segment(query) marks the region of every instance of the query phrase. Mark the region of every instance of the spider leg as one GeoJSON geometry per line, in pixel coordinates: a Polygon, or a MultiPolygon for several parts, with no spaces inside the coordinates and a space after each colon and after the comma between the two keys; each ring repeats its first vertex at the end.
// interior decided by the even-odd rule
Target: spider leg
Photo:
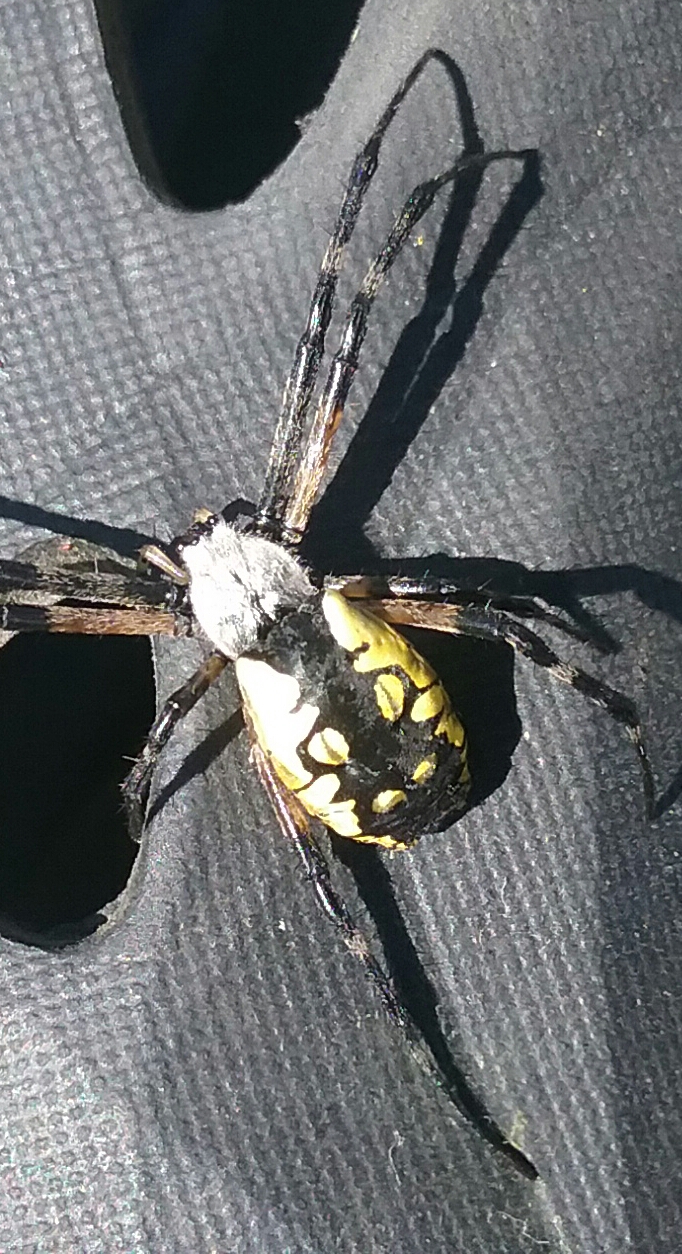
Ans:
{"type": "Polygon", "coordinates": [[[475,172],[482,173],[489,164],[505,159],[524,160],[530,155],[530,150],[508,150],[486,153],[464,153],[450,168],[413,189],[396,218],[383,246],[370,266],[348,312],[341,347],[332,360],[327,380],[318,405],[292,491],[284,512],[284,534],[289,543],[298,543],[304,531],[326,467],[333,439],[342,417],[348,394],[358,367],[360,353],[366,334],[370,311],[383,281],[415,226],[430,207],[440,189],[465,174],[475,172]]]}
{"type": "Polygon", "coordinates": [[[1,560],[0,565],[0,632],[37,632],[110,635],[185,635],[191,632],[191,618],[167,583],[132,570],[124,574],[93,570],[85,571],[67,567],[44,569],[29,562],[1,560]]]}
{"type": "Polygon", "coordinates": [[[444,1092],[464,1117],[472,1123],[494,1149],[506,1156],[525,1177],[534,1180],[538,1177],[536,1168],[520,1149],[508,1140],[472,1091],[462,1082],[456,1083],[442,1071],[427,1048],[417,1024],[401,999],[393,982],[372,954],[369,942],[353,920],[345,904],[333,887],[328,863],[314,835],[309,821],[294,797],[282,785],[257,741],[247,715],[247,725],[253,741],[252,754],[260,777],[283,832],[298,853],[322,909],[337,929],[345,946],[360,962],[379,997],[385,1013],[391,1023],[400,1033],[416,1063],[444,1092]]]}
{"type": "MultiPolygon", "coordinates": [[[[156,545],[149,544],[142,547],[139,552],[139,557],[141,561],[159,570],[175,583],[181,586],[185,586],[189,583],[187,571],[171,558],[169,554],[156,545]]],[[[199,520],[195,518],[195,523],[199,520]]]]}
{"type": "Polygon", "coordinates": [[[12,603],[7,605],[0,605],[0,632],[16,633],[21,632],[43,632],[63,634],[137,636],[165,635],[178,636],[189,634],[189,624],[183,617],[161,608],[139,607],[113,608],[109,605],[95,606],[77,606],[25,604],[12,603]]]}
{"type": "Polygon", "coordinates": [[[337,220],[322,261],[305,328],[296,350],[293,365],[284,390],[281,410],[270,454],[265,483],[256,514],[256,527],[265,534],[278,538],[285,507],[288,500],[305,421],[324,348],[325,337],[331,317],[338,278],[344,249],[352,234],[365,197],[377,167],[383,138],[398,108],[427,65],[433,60],[444,60],[443,54],[436,49],[429,49],[422,56],[396,91],[366,143],[355,158],[337,220]]]}
{"type": "MultiPolygon", "coordinates": [[[[467,588],[437,577],[414,578],[399,576],[354,575],[350,576],[325,576],[323,586],[341,591],[346,597],[381,602],[388,598],[414,601],[421,605],[423,614],[435,614],[441,623],[456,619],[461,607],[473,607],[498,609],[520,618],[540,621],[603,653],[613,652],[613,646],[605,643],[603,639],[552,610],[545,602],[535,597],[491,592],[487,589],[467,588]],[[435,608],[427,608],[427,603],[435,608]],[[452,607],[449,615],[447,607],[452,607]]],[[[381,617],[382,613],[377,609],[372,610],[381,617]]],[[[433,629],[448,630],[442,626],[433,629]]]]}
{"type": "Polygon", "coordinates": [[[121,560],[104,547],[81,543],[69,538],[60,542],[48,541],[31,547],[35,560],[0,560],[0,632],[32,632],[111,635],[186,635],[191,633],[191,614],[185,598],[165,579],[140,571],[134,563],[121,560]]]}
{"type": "Polygon", "coordinates": [[[45,569],[26,561],[0,560],[0,603],[18,601],[23,593],[42,593],[58,599],[64,598],[123,607],[166,606],[169,600],[169,584],[155,576],[149,576],[132,568],[124,574],[94,569],[86,571],[67,567],[45,569]]]}
{"type": "Polygon", "coordinates": [[[139,842],[143,831],[146,804],[153,772],[163,750],[180,720],[186,716],[223,672],[229,660],[223,654],[215,652],[210,655],[190,678],[167,699],[153,723],[142,751],[122,786],[123,795],[131,838],[139,842]]]}
{"type": "Polygon", "coordinates": [[[641,720],[635,704],[631,699],[585,671],[566,662],[535,632],[502,610],[469,606],[459,607],[399,599],[389,600],[368,600],[366,607],[381,618],[396,625],[417,627],[504,642],[521,654],[605,710],[616,723],[624,726],[635,747],[641,769],[647,817],[651,819],[656,815],[653,773],[645,745],[641,720]]]}

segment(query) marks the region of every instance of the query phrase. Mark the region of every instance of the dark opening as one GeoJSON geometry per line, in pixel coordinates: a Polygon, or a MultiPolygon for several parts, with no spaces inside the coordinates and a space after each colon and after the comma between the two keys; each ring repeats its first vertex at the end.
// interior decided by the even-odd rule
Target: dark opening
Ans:
{"type": "Polygon", "coordinates": [[[14,638],[0,652],[0,688],[3,698],[0,726],[0,933],[40,943],[41,935],[63,932],[66,939],[92,929],[105,919],[97,914],[123,890],[138,850],[128,837],[121,805],[120,785],[153,720],[155,700],[150,644],[145,638],[25,635],[14,638]]]}
{"type": "Polygon", "coordinates": [[[141,171],[158,195],[194,210],[207,210],[244,197],[289,154],[300,134],[298,120],[320,104],[332,80],[355,27],[363,0],[265,0],[246,2],[219,0],[95,0],[107,63],[134,158],[141,171]]]}

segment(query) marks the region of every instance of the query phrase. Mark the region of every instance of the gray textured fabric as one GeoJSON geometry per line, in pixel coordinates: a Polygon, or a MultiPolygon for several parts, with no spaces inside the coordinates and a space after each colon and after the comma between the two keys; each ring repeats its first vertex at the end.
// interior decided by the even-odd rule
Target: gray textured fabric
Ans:
{"type": "MultiPolygon", "coordinates": [[[[373,426],[412,383],[405,452],[383,491],[390,456],[379,435],[350,451],[344,491],[326,499],[352,510],[346,527],[321,509],[314,552],[337,563],[345,547],[369,561],[361,524],[380,557],[475,556],[573,576],[561,586],[584,603],[624,646],[619,656],[588,663],[641,704],[660,788],[680,769],[680,308],[680,10],[650,3],[476,5],[369,1],[329,96],[287,162],[241,206],[195,216],[161,205],[143,184],[128,150],[88,2],[2,8],[0,427],[3,555],[15,554],[43,533],[18,521],[9,501],[167,536],[184,527],[193,508],[258,494],[283,381],[353,154],[402,76],[427,45],[441,46],[460,63],[486,144],[538,147],[545,189],[493,278],[465,353],[446,315],[417,384],[407,343],[391,358],[400,333],[419,312],[447,198],[400,263],[376,309],[340,450],[369,406],[373,426]]],[[[651,827],[644,824],[635,755],[608,718],[522,662],[513,673],[523,734],[505,782],[458,826],[387,862],[405,924],[436,993],[443,1032],[497,1119],[521,1138],[543,1176],[535,1188],[516,1179],[412,1069],[383,1022],[369,990],[323,919],[252,778],[242,737],[201,772],[192,758],[182,788],[172,783],[189,752],[235,708],[229,676],[176,737],[158,776],[169,795],[150,828],[129,889],[108,925],[76,946],[52,953],[5,940],[1,953],[0,1248],[11,1251],[283,1253],[468,1251],[675,1252],[680,1240],[679,804],[651,827]]],[[[459,143],[452,83],[435,67],[407,102],[387,140],[380,173],[350,252],[346,300],[410,185],[452,160],[459,143]]],[[[457,271],[461,282],[507,201],[514,175],[500,169],[486,177],[457,271]]],[[[187,641],[158,648],[158,692],[165,696],[201,656],[187,641]]]]}

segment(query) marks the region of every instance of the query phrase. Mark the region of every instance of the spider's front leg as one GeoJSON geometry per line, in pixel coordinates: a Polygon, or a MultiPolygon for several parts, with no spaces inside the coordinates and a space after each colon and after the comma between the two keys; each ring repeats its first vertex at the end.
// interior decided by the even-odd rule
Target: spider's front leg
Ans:
{"type": "Polygon", "coordinates": [[[263,534],[278,536],[291,490],[309,406],[324,351],[326,335],[332,315],[339,273],[345,248],[352,235],[366,195],[377,168],[383,139],[400,105],[427,65],[433,60],[444,60],[440,50],[427,49],[392,97],[369,138],[354,160],[338,216],[324,255],[310,307],[306,326],[297,346],[293,365],[285,387],[280,415],[272,446],[264,486],[257,511],[257,527],[263,534]]]}
{"type": "Polygon", "coordinates": [[[62,634],[140,636],[162,635],[180,636],[188,634],[189,622],[183,607],[170,598],[167,584],[136,570],[133,565],[119,561],[117,569],[110,569],[116,558],[110,550],[68,537],[31,545],[31,561],[0,559],[0,633],[57,633],[62,634]],[[97,568],[99,558],[104,569],[97,568]]]}
{"type": "Polygon", "coordinates": [[[369,268],[348,312],[341,345],[333,359],[305,445],[289,500],[280,502],[284,523],[284,535],[290,543],[297,544],[304,534],[327,464],[333,439],[341,421],[349,392],[356,373],[372,307],[383,282],[417,224],[425,214],[442,188],[465,177],[482,177],[485,170],[492,163],[509,160],[520,162],[527,168],[537,158],[533,150],[502,150],[486,153],[465,151],[449,169],[415,187],[405,201],[382,247],[369,268]]]}
{"type": "Polygon", "coordinates": [[[139,843],[143,831],[146,807],[152,776],[161,754],[177,725],[191,710],[219,677],[229,661],[222,653],[214,652],[208,657],[191,677],[168,698],[154,721],[142,751],[122,786],[123,795],[131,838],[139,843]]]}

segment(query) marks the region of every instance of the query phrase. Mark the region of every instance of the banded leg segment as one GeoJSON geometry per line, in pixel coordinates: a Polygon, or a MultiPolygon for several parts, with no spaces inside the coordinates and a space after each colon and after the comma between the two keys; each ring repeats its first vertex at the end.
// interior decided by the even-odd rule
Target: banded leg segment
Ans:
{"type": "Polygon", "coordinates": [[[284,834],[298,853],[322,909],[335,926],[349,952],[358,959],[378,995],[387,1018],[400,1033],[419,1069],[434,1081],[464,1117],[468,1120],[496,1151],[504,1155],[522,1175],[531,1180],[537,1179],[537,1170],[520,1149],[508,1140],[476,1096],[463,1081],[457,1084],[440,1069],[425,1043],[420,1029],[400,997],[393,982],[371,953],[369,942],[353,920],[345,904],[333,887],[328,863],[312,831],[309,820],[293,796],[285,789],[272,769],[265,754],[256,741],[253,729],[249,727],[253,743],[253,758],[262,782],[284,834]]]}
{"type": "Polygon", "coordinates": [[[142,835],[146,807],[152,775],[161,754],[181,719],[186,716],[223,672],[228,661],[221,653],[212,653],[191,677],[167,699],[155,720],[140,755],[122,786],[123,795],[131,838],[139,842],[142,835]]]}
{"type": "Polygon", "coordinates": [[[10,560],[0,560],[0,603],[20,602],[23,593],[43,593],[55,599],[65,598],[117,606],[166,606],[169,598],[169,586],[157,578],[148,576],[132,568],[126,574],[95,570],[85,571],[68,567],[44,569],[32,563],[10,560]]]}
{"type": "Polygon", "coordinates": [[[39,632],[87,635],[147,636],[158,635],[180,636],[190,634],[190,625],[186,618],[169,610],[145,606],[120,608],[109,606],[79,606],[23,604],[0,604],[0,632],[15,633],[39,632]]]}
{"type": "Polygon", "coordinates": [[[463,154],[452,167],[431,179],[416,186],[407,198],[390,231],[383,246],[370,266],[349,310],[340,349],[333,358],[326,383],[317,408],[291,495],[284,514],[285,536],[290,543],[299,542],[306,527],[328,460],[332,442],[343,415],[345,404],[357,369],[372,306],[384,279],[416,225],[431,206],[438,192],[445,186],[467,173],[482,173],[489,164],[502,160],[524,160],[530,155],[528,150],[463,154]]]}
{"type": "Polygon", "coordinates": [[[382,619],[393,624],[446,632],[504,642],[521,654],[605,710],[616,723],[624,726],[635,747],[641,769],[647,817],[652,819],[656,813],[652,767],[645,746],[642,724],[635,704],[631,699],[585,671],[566,662],[535,632],[505,611],[467,606],[441,605],[405,599],[378,599],[365,602],[365,607],[382,619]]]}
{"type": "Polygon", "coordinates": [[[345,247],[352,234],[370,184],[378,165],[380,148],[385,134],[400,105],[427,65],[433,60],[444,60],[443,54],[434,48],[425,52],[395,93],[366,143],[354,160],[338,218],[325,252],[311,304],[305,329],[296,350],[293,366],[285,387],[280,415],[272,447],[263,491],[259,502],[256,520],[260,532],[277,538],[290,494],[306,417],[324,349],[326,333],[331,319],[339,272],[345,247]]]}
{"type": "MultiPolygon", "coordinates": [[[[551,609],[546,602],[535,597],[492,592],[488,589],[467,588],[438,577],[409,578],[404,576],[378,575],[359,575],[355,576],[327,576],[324,580],[324,587],[341,591],[347,598],[381,602],[389,597],[414,602],[424,620],[420,625],[427,628],[427,619],[434,618],[433,630],[448,631],[448,623],[453,622],[451,630],[456,631],[455,624],[462,608],[472,608],[501,610],[515,617],[539,621],[603,653],[613,652],[613,647],[605,644],[603,639],[551,609]]],[[[373,609],[379,616],[383,616],[379,610],[373,609]]]]}
{"type": "Polygon", "coordinates": [[[141,571],[131,563],[116,562],[116,557],[103,547],[66,540],[63,554],[58,546],[46,541],[35,562],[0,559],[0,631],[9,633],[28,632],[140,636],[163,635],[181,636],[191,634],[191,612],[185,598],[179,596],[168,581],[141,571]]]}

